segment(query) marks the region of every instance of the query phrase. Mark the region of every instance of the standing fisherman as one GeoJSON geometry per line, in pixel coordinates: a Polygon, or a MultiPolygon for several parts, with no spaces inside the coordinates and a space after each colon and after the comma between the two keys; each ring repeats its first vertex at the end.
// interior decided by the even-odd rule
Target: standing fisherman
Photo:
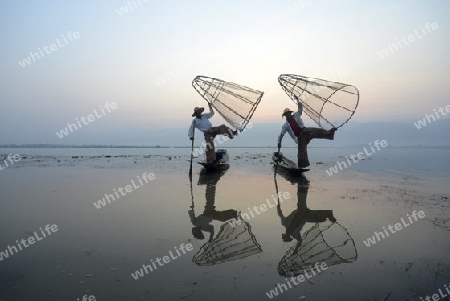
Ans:
{"type": "Polygon", "coordinates": [[[282,139],[286,132],[291,136],[298,146],[298,168],[307,168],[310,164],[308,158],[307,150],[307,146],[312,139],[316,138],[321,139],[325,139],[334,140],[334,134],[337,129],[333,128],[329,130],[325,130],[320,128],[305,127],[303,122],[301,118],[303,108],[302,104],[296,96],[294,96],[297,102],[298,106],[298,111],[294,113],[288,108],[284,109],[282,116],[286,117],[286,122],[283,124],[281,132],[278,138],[278,147],[280,150],[282,139]]]}
{"type": "Polygon", "coordinates": [[[232,139],[237,135],[237,131],[233,131],[229,128],[223,124],[217,127],[213,127],[211,122],[209,120],[214,114],[214,112],[211,104],[209,103],[210,112],[203,114],[204,108],[202,107],[195,107],[192,117],[196,117],[192,122],[188,132],[188,135],[191,140],[193,140],[194,127],[203,132],[206,143],[206,158],[209,163],[213,163],[216,159],[214,140],[215,136],[219,134],[224,135],[232,139]]]}

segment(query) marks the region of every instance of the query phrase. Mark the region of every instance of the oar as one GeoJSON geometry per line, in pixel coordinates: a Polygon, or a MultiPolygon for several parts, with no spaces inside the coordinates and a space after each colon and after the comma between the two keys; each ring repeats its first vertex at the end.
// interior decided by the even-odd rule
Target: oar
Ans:
{"type": "Polygon", "coordinates": [[[191,183],[192,181],[192,169],[193,153],[194,140],[195,134],[195,121],[194,119],[193,126],[193,132],[191,148],[190,166],[189,172],[189,176],[191,183]]]}
{"type": "Polygon", "coordinates": [[[278,148],[277,154],[277,158],[275,167],[274,178],[276,177],[276,176],[278,165],[279,160],[280,146],[278,148]]]}
{"type": "Polygon", "coordinates": [[[192,180],[192,176],[190,176],[190,184],[191,200],[191,207],[193,211],[194,209],[194,200],[193,189],[192,180]]]}

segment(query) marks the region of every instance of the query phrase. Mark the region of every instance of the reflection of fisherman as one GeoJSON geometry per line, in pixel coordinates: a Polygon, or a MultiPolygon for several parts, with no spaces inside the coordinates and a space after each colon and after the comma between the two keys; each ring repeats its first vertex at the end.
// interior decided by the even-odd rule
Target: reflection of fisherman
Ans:
{"type": "Polygon", "coordinates": [[[233,131],[229,128],[223,124],[217,127],[213,127],[211,122],[209,120],[214,114],[211,103],[208,103],[210,111],[209,113],[201,114],[205,109],[202,107],[195,107],[192,117],[196,117],[192,122],[188,132],[188,135],[191,140],[193,140],[194,128],[194,123],[196,128],[204,133],[204,137],[206,142],[206,158],[209,164],[216,160],[214,141],[215,136],[220,134],[225,135],[232,139],[237,135],[237,131],[233,131]]]}
{"type": "Polygon", "coordinates": [[[287,131],[298,146],[298,168],[304,168],[310,165],[308,158],[307,150],[307,146],[311,140],[315,138],[324,139],[334,140],[334,134],[337,129],[333,128],[329,130],[325,130],[321,128],[305,127],[301,118],[303,108],[302,104],[296,96],[294,96],[297,102],[298,106],[298,111],[294,113],[288,108],[285,109],[282,116],[286,117],[286,122],[283,124],[281,132],[278,138],[278,148],[281,148],[281,143],[284,135],[287,131]]]}
{"type": "Polygon", "coordinates": [[[318,223],[325,222],[328,218],[332,223],[337,222],[333,215],[333,210],[311,210],[307,208],[306,201],[309,185],[303,181],[304,182],[298,182],[297,198],[298,197],[297,209],[292,212],[292,213],[285,217],[282,212],[280,204],[278,204],[277,209],[278,214],[281,219],[281,222],[284,227],[286,227],[286,232],[282,236],[283,241],[288,242],[293,240],[293,238],[300,242],[302,241],[301,236],[301,232],[304,226],[307,222],[312,223],[318,223]]]}
{"type": "Polygon", "coordinates": [[[193,209],[188,211],[191,221],[194,226],[192,229],[192,233],[195,238],[200,239],[204,239],[203,231],[210,233],[209,240],[210,242],[213,238],[214,232],[214,226],[210,224],[213,220],[217,220],[223,222],[237,217],[237,211],[232,209],[221,211],[215,210],[215,201],[216,185],[223,173],[201,173],[198,185],[207,185],[205,193],[206,201],[205,209],[203,213],[196,217],[193,209]]]}

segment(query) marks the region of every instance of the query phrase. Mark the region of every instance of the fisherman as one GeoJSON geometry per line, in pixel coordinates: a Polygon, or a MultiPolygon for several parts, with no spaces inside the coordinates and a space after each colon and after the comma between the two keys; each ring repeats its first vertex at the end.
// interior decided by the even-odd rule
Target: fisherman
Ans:
{"type": "Polygon", "coordinates": [[[298,146],[298,168],[307,168],[310,164],[308,158],[307,150],[307,146],[312,139],[316,138],[321,139],[325,139],[334,140],[334,134],[337,129],[333,128],[329,130],[325,130],[321,128],[305,127],[303,122],[301,118],[303,106],[299,100],[297,96],[294,96],[297,102],[298,106],[298,111],[294,113],[288,108],[284,109],[282,116],[286,117],[286,122],[283,124],[281,132],[278,138],[278,147],[280,150],[282,139],[287,131],[298,146]]]}
{"type": "Polygon", "coordinates": [[[203,132],[206,143],[206,150],[205,148],[207,163],[213,163],[216,159],[214,140],[215,136],[220,134],[232,139],[237,135],[237,131],[232,130],[223,124],[217,127],[213,127],[211,122],[209,120],[214,114],[214,112],[211,103],[207,103],[211,112],[203,114],[204,108],[202,107],[195,107],[192,117],[197,117],[193,120],[189,129],[188,134],[190,140],[193,140],[194,131],[194,127],[203,132]]]}

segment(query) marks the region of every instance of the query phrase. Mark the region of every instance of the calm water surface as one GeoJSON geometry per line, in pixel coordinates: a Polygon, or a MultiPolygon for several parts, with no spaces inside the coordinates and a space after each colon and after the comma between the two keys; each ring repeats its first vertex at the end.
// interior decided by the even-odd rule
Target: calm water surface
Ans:
{"type": "MultiPolygon", "coordinates": [[[[315,262],[327,262],[329,267],[318,275],[280,293],[274,300],[296,300],[304,295],[309,300],[384,300],[389,293],[396,300],[405,300],[433,294],[450,280],[448,253],[450,247],[449,232],[426,220],[416,222],[370,247],[362,242],[384,227],[398,222],[414,209],[427,209],[423,204],[409,204],[404,190],[388,191],[384,187],[386,178],[359,172],[356,168],[332,177],[326,175],[323,170],[342,155],[324,148],[314,151],[314,161],[325,162],[314,166],[303,178],[294,178],[278,173],[275,183],[270,162],[270,150],[250,150],[229,149],[233,166],[223,174],[203,174],[198,164],[194,164],[193,180],[189,182],[186,149],[155,150],[151,149],[119,150],[65,149],[38,151],[34,149],[1,149],[0,153],[18,153],[28,157],[0,173],[0,252],[48,224],[57,224],[58,231],[0,262],[0,300],[76,300],[86,294],[93,295],[99,300],[269,300],[267,293],[315,262]],[[143,177],[144,173],[153,173],[155,177],[98,210],[93,203],[143,177]],[[131,274],[165,256],[166,262],[136,280],[131,274]],[[230,224],[239,214],[248,220],[234,227],[230,224]],[[192,244],[192,251],[181,251],[181,244],[192,244]],[[278,208],[277,190],[282,197],[278,208]]],[[[362,169],[377,165],[376,171],[383,171],[388,166],[381,163],[395,157],[380,153],[378,158],[358,163],[362,169]]],[[[399,163],[389,175],[393,179],[409,168],[407,162],[399,163]]],[[[446,153],[435,150],[435,160],[445,166],[446,153]]],[[[414,150],[416,155],[426,156],[426,150],[414,150]]],[[[426,187],[428,180],[420,179],[416,183],[426,187]]],[[[449,210],[442,198],[444,214],[449,210]]],[[[443,169],[432,171],[439,176],[443,169]]],[[[354,150],[341,150],[343,155],[354,150]]]]}

